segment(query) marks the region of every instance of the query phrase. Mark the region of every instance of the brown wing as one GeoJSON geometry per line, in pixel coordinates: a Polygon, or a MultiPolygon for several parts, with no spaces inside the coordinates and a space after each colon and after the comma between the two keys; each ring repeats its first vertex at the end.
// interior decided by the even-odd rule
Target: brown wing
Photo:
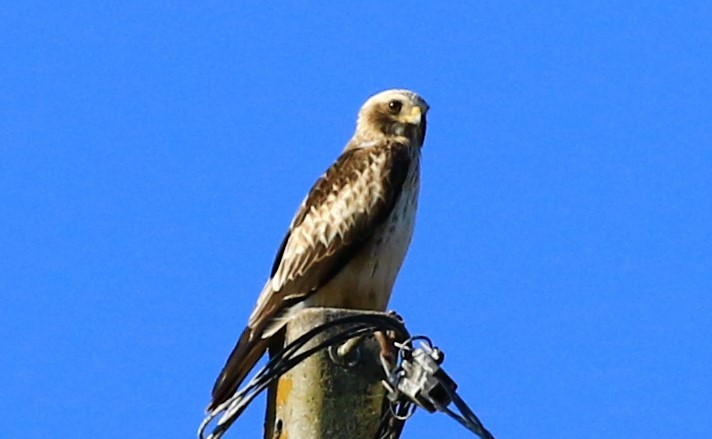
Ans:
{"type": "Polygon", "coordinates": [[[337,160],[314,185],[298,211],[276,255],[270,279],[260,296],[246,328],[213,387],[213,401],[210,407],[215,407],[228,398],[266,349],[266,341],[261,339],[264,331],[292,305],[305,299],[333,278],[361,248],[376,228],[388,217],[400,196],[411,162],[407,147],[397,144],[384,144],[361,149],[350,149],[340,156],[337,160]]]}
{"type": "Polygon", "coordinates": [[[271,291],[264,292],[250,320],[250,327],[257,328],[266,319],[272,319],[287,305],[303,300],[331,280],[360,249],[379,225],[388,217],[400,195],[410,164],[410,155],[404,146],[385,144],[377,148],[349,150],[340,157],[315,184],[299,210],[275,259],[271,277],[271,291]]]}

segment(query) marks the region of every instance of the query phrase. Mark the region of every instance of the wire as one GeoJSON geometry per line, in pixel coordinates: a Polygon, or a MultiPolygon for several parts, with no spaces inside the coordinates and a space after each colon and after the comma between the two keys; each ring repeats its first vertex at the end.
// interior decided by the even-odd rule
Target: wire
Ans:
{"type": "Polygon", "coordinates": [[[406,421],[419,406],[430,412],[439,411],[446,414],[482,439],[494,439],[493,435],[488,431],[455,390],[458,385],[439,367],[444,359],[443,353],[434,346],[428,337],[410,335],[400,317],[393,315],[363,314],[339,318],[320,325],[308,331],[277,352],[268,362],[246,385],[225,402],[208,413],[198,429],[199,439],[220,439],[254,399],[281,376],[318,351],[345,343],[355,338],[362,338],[379,332],[387,334],[393,345],[398,348],[395,364],[391,365],[382,357],[382,363],[387,380],[383,381],[388,393],[382,404],[382,411],[375,439],[399,439],[406,421]],[[307,344],[336,327],[340,327],[332,335],[308,348],[307,344]],[[205,435],[209,426],[217,417],[221,417],[209,434],[205,435]],[[452,402],[460,413],[447,408],[452,402]],[[412,347],[417,340],[422,347],[412,347]]]}
{"type": "Polygon", "coordinates": [[[389,380],[388,390],[392,392],[391,400],[395,398],[399,399],[416,397],[415,403],[431,412],[436,410],[446,414],[482,439],[494,439],[493,435],[485,428],[479,419],[455,391],[456,384],[440,367],[444,357],[441,351],[434,347],[430,339],[424,336],[416,336],[408,339],[399,346],[397,366],[390,371],[386,370],[389,380]],[[418,385],[416,395],[402,393],[400,383],[404,380],[408,381],[407,389],[411,389],[414,383],[418,385]],[[451,410],[448,406],[452,401],[461,413],[451,410]],[[436,380],[437,386],[431,387],[427,386],[430,380],[436,380]],[[415,341],[421,342],[421,348],[412,348],[415,341]],[[435,389],[445,392],[446,398],[441,394],[436,393],[435,389]]]}
{"type": "Polygon", "coordinates": [[[388,398],[384,398],[381,417],[379,422],[379,426],[375,436],[376,439],[398,439],[402,432],[406,420],[410,418],[418,407],[409,401],[403,401],[391,402],[388,398]]]}
{"type": "Polygon", "coordinates": [[[458,414],[447,407],[436,403],[436,408],[440,411],[446,414],[483,439],[494,439],[494,437],[483,425],[479,419],[455,391],[452,391],[449,387],[444,386],[446,392],[463,415],[458,414]]]}
{"type": "Polygon", "coordinates": [[[343,317],[323,324],[305,333],[286,346],[269,360],[267,364],[256,374],[244,388],[238,391],[228,400],[208,413],[199,428],[198,435],[200,439],[219,439],[236,420],[253,400],[272,383],[302,361],[320,350],[343,343],[352,338],[372,334],[378,331],[393,331],[396,340],[406,340],[410,335],[401,320],[390,316],[365,314],[343,317]],[[346,327],[312,348],[302,350],[304,346],[316,337],[333,328],[342,325],[346,327]],[[208,426],[217,416],[221,416],[215,427],[208,436],[204,436],[208,426]]]}

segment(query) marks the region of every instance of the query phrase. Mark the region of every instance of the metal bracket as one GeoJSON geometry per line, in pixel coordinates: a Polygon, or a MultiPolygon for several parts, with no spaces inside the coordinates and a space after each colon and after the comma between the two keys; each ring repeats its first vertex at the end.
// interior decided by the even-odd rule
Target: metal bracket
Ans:
{"type": "Polygon", "coordinates": [[[404,395],[421,407],[431,413],[437,411],[436,406],[447,406],[453,400],[450,396],[458,386],[440,366],[444,359],[443,352],[426,344],[421,344],[421,347],[414,349],[403,359],[399,367],[394,370],[388,377],[389,399],[394,402],[399,398],[399,393],[404,395]]]}

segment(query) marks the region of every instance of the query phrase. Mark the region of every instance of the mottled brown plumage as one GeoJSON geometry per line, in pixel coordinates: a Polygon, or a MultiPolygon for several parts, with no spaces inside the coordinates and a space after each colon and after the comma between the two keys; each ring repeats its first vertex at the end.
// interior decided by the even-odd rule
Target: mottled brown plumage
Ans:
{"type": "Polygon", "coordinates": [[[340,157],[313,186],[295,216],[275,258],[270,277],[260,295],[246,327],[215,384],[210,409],[214,409],[229,398],[265,351],[272,336],[282,328],[291,315],[300,309],[311,306],[329,306],[362,309],[384,310],[412,235],[419,183],[419,156],[425,133],[425,115],[429,106],[416,94],[406,90],[389,90],[371,97],[360,110],[355,133],[340,157]]]}

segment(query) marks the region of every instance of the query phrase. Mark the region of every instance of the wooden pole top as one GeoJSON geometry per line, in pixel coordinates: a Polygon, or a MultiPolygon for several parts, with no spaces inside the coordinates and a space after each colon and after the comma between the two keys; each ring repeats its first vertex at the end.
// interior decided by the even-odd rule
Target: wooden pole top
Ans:
{"type": "MultiPolygon", "coordinates": [[[[269,439],[373,439],[378,428],[385,390],[380,382],[385,377],[379,359],[380,345],[371,337],[366,337],[352,352],[357,360],[351,367],[337,364],[325,348],[305,360],[280,378],[276,390],[270,389],[272,393],[266,419],[265,437],[269,439]]],[[[320,324],[347,316],[367,314],[383,315],[383,313],[326,308],[307,308],[295,316],[286,327],[286,343],[289,343],[320,324]]],[[[315,338],[306,348],[312,347],[339,331],[338,327],[329,330],[315,338]]]]}

